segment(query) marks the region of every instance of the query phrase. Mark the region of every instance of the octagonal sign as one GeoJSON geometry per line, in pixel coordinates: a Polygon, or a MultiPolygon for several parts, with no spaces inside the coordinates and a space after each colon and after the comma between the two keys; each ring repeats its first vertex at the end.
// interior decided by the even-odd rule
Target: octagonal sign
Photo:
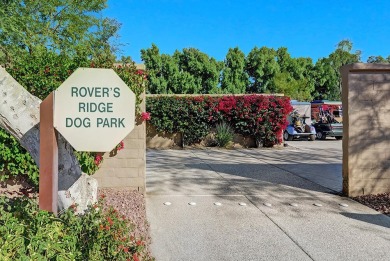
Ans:
{"type": "Polygon", "coordinates": [[[65,81],[61,85],[54,93],[54,126],[74,148],[78,151],[105,152],[110,151],[133,130],[135,122],[135,95],[116,73],[111,69],[79,68],[65,81]]]}

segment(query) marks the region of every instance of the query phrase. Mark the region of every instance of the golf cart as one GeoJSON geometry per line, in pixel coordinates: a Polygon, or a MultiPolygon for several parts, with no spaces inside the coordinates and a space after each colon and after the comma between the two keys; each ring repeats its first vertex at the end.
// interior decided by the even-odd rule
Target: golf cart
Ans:
{"type": "Polygon", "coordinates": [[[283,134],[283,139],[286,141],[290,141],[296,138],[305,138],[311,140],[309,141],[314,141],[316,137],[316,132],[315,128],[311,125],[311,106],[310,102],[306,102],[290,101],[293,108],[293,112],[288,116],[288,120],[289,124],[285,130],[283,134]]]}
{"type": "Polygon", "coordinates": [[[328,137],[334,137],[338,140],[341,140],[343,136],[342,111],[342,105],[340,101],[335,101],[319,100],[311,102],[312,112],[312,121],[314,122],[314,126],[316,130],[317,139],[324,140],[328,137]]]}

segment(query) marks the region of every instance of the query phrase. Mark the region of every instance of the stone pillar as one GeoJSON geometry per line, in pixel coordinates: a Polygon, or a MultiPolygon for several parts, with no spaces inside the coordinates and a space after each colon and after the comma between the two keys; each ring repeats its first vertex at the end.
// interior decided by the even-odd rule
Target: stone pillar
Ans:
{"type": "Polygon", "coordinates": [[[367,194],[376,194],[390,191],[390,65],[386,64],[367,64],[357,63],[344,66],[340,69],[342,76],[343,128],[344,126],[343,151],[343,193],[349,196],[355,196],[367,194]]]}
{"type": "MultiPolygon", "coordinates": [[[[146,126],[145,122],[138,121],[134,129],[124,140],[124,149],[110,155],[110,153],[105,153],[103,156],[103,162],[100,168],[93,176],[98,182],[98,187],[125,188],[137,190],[143,193],[145,192],[146,164],[146,126]]],[[[145,96],[144,101],[141,106],[141,110],[145,112],[145,96]]]]}

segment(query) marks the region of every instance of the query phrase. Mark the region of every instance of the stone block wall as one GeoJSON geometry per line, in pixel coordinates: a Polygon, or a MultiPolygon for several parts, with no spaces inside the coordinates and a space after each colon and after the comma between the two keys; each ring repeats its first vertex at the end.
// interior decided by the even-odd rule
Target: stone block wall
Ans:
{"type": "Polygon", "coordinates": [[[380,64],[364,64],[359,63],[344,66],[340,69],[342,74],[342,84],[343,120],[344,131],[343,146],[343,193],[349,196],[355,196],[367,194],[376,194],[390,191],[390,65],[380,64]]]}
{"type": "MultiPolygon", "coordinates": [[[[98,187],[110,187],[132,189],[137,190],[143,193],[145,192],[146,158],[146,126],[145,122],[138,122],[134,129],[124,140],[124,149],[119,151],[116,153],[105,153],[103,156],[103,162],[100,168],[93,176],[98,182],[98,187]]],[[[145,112],[145,101],[141,106],[141,110],[145,112]]]]}

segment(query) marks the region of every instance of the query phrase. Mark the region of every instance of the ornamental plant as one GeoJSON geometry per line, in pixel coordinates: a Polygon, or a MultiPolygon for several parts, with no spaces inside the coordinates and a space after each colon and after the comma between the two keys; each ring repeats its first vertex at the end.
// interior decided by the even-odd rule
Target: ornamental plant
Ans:
{"type": "Polygon", "coordinates": [[[134,225],[112,208],[105,208],[103,198],[94,205],[89,207],[83,215],[75,215],[76,205],[57,216],[39,209],[35,199],[19,198],[12,201],[4,197],[0,197],[0,260],[153,260],[145,248],[145,243],[142,238],[134,238],[133,231],[134,225]]]}
{"type": "Polygon", "coordinates": [[[156,97],[148,97],[147,104],[146,102],[147,111],[150,112],[151,117],[150,121],[151,125],[155,126],[158,131],[169,133],[181,133],[185,144],[192,144],[200,141],[209,131],[211,126],[208,117],[207,102],[203,96],[192,97],[194,98],[172,96],[160,96],[156,97]]]}
{"type": "Polygon", "coordinates": [[[223,122],[221,123],[216,125],[216,131],[215,138],[216,142],[219,147],[226,147],[229,143],[229,142],[233,141],[234,133],[233,129],[227,123],[223,122]]]}
{"type": "Polygon", "coordinates": [[[151,114],[151,118],[150,123],[156,127],[157,131],[169,133],[182,132],[187,145],[198,142],[209,133],[210,129],[215,126],[219,122],[225,121],[233,128],[234,132],[245,136],[249,136],[261,141],[270,146],[281,142],[282,133],[287,125],[287,115],[293,110],[288,97],[262,95],[250,95],[238,96],[228,95],[219,97],[203,96],[189,96],[185,97],[173,96],[162,96],[148,97],[147,104],[147,109],[151,114]]]}

